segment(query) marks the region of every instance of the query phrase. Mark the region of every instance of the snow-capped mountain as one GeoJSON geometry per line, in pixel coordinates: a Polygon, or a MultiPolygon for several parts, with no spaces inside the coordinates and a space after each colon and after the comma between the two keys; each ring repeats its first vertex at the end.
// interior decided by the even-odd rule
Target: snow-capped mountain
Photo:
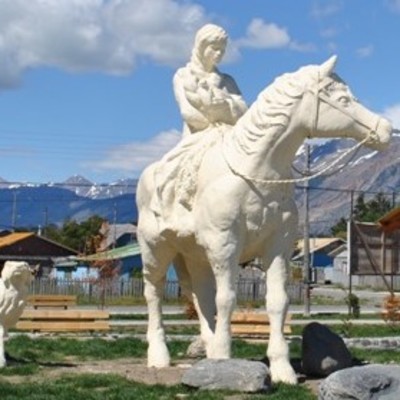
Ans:
{"type": "MultiPolygon", "coordinates": [[[[0,209],[0,221],[5,226],[11,225],[11,216],[15,215],[17,226],[35,226],[44,224],[44,212],[49,223],[61,223],[69,218],[81,221],[95,214],[103,216],[111,221],[130,222],[137,220],[137,212],[135,204],[135,196],[137,184],[137,179],[122,179],[112,183],[104,184],[94,183],[81,176],[76,175],[61,183],[36,185],[20,183],[9,183],[0,177],[0,201],[3,205],[0,209]]],[[[352,191],[354,201],[362,190],[366,193],[364,198],[372,197],[379,191],[385,192],[394,203],[400,202],[400,135],[394,135],[389,148],[382,152],[376,152],[364,147],[350,154],[340,163],[309,182],[310,208],[310,233],[328,233],[330,229],[340,218],[349,216],[352,191]]],[[[342,139],[327,141],[316,145],[311,142],[310,162],[311,174],[325,168],[356,144],[353,140],[342,139]]],[[[304,196],[304,182],[296,183],[296,199],[300,212],[300,229],[303,222],[302,211],[304,196]]],[[[298,152],[294,167],[299,172],[306,170],[304,145],[298,152]]],[[[300,176],[295,171],[294,176],[300,176]]]]}
{"type": "Polygon", "coordinates": [[[63,182],[55,185],[55,186],[69,190],[80,196],[92,199],[105,199],[128,194],[134,194],[136,191],[137,179],[121,179],[115,182],[109,183],[94,183],[85,178],[80,175],[74,175],[63,182]]]}
{"type": "MultiPolygon", "coordinates": [[[[350,212],[352,196],[354,201],[363,191],[366,200],[374,197],[377,192],[384,192],[395,205],[400,201],[400,136],[395,134],[387,150],[379,152],[363,147],[357,151],[351,153],[338,165],[327,171],[324,175],[309,182],[311,231],[318,233],[327,232],[332,225],[341,217],[347,217],[350,212]]],[[[329,141],[317,147],[313,147],[311,151],[311,174],[317,170],[324,168],[353,146],[356,142],[346,139],[329,141]]],[[[300,183],[296,192],[297,202],[300,209],[300,219],[302,216],[301,210],[303,206],[304,192],[304,184],[300,183]]],[[[305,161],[305,154],[304,149],[298,155],[295,165],[298,170],[304,171],[305,161]]]]}
{"type": "Polygon", "coordinates": [[[27,227],[32,228],[49,224],[59,225],[69,219],[81,222],[93,215],[98,215],[110,221],[120,223],[131,223],[137,221],[137,212],[133,185],[125,185],[131,192],[121,190],[122,186],[104,185],[96,186],[83,178],[76,180],[75,176],[73,180],[68,180],[67,184],[42,184],[38,185],[17,183],[0,182],[0,220],[0,229],[9,229],[13,227],[27,227]]]}

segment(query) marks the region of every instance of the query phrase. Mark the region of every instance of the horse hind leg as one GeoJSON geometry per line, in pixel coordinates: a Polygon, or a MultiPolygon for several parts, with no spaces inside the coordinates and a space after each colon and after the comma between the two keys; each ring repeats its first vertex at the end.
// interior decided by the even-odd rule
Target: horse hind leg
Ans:
{"type": "Polygon", "coordinates": [[[191,298],[195,306],[200,324],[201,338],[208,357],[214,335],[215,327],[215,317],[216,313],[215,296],[216,292],[215,285],[215,279],[212,270],[209,265],[205,265],[202,263],[197,263],[190,259],[188,266],[185,266],[187,277],[191,282],[191,298]]]}
{"type": "Polygon", "coordinates": [[[147,359],[148,367],[153,367],[162,368],[170,365],[170,355],[166,343],[165,332],[162,320],[162,308],[161,303],[163,296],[166,274],[168,267],[174,256],[173,251],[164,245],[152,248],[142,241],[140,242],[141,248],[143,265],[144,285],[144,293],[148,309],[148,323],[147,338],[148,344],[147,359]]]}

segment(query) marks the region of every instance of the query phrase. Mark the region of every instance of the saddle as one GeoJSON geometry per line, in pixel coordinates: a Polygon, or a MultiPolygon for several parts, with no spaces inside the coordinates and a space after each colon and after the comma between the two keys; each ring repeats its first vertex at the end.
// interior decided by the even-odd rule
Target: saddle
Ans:
{"type": "Polygon", "coordinates": [[[223,136],[214,129],[184,137],[178,145],[165,155],[157,164],[154,174],[154,179],[155,189],[151,203],[152,210],[166,221],[176,214],[178,208],[183,208],[188,211],[192,210],[194,199],[197,191],[198,173],[205,155],[210,148],[223,136]]]}

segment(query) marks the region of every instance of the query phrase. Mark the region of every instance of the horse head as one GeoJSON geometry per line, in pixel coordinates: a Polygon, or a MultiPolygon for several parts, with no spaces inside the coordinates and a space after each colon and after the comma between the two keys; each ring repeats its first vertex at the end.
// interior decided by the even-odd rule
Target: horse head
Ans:
{"type": "Polygon", "coordinates": [[[308,101],[307,110],[307,125],[309,137],[349,137],[360,141],[364,140],[366,145],[377,150],[384,150],[388,145],[391,137],[392,127],[389,121],[366,108],[354,97],[349,88],[345,83],[334,71],[337,57],[333,56],[322,64],[318,66],[312,66],[313,71],[310,75],[304,97],[306,102],[308,101]]]}

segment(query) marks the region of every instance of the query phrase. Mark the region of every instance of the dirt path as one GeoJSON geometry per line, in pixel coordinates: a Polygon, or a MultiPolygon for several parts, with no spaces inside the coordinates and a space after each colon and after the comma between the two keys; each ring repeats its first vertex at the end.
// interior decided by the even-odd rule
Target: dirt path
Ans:
{"type": "MultiPolygon", "coordinates": [[[[177,385],[181,383],[181,379],[184,373],[197,360],[189,359],[180,361],[167,368],[160,369],[147,367],[143,359],[128,358],[112,360],[85,361],[81,361],[71,358],[60,364],[42,365],[38,373],[28,376],[2,376],[1,379],[17,384],[30,381],[38,383],[60,377],[66,374],[70,375],[90,373],[91,374],[115,374],[134,381],[151,385],[159,384],[169,386],[177,385]]],[[[308,386],[317,396],[320,380],[305,380],[301,379],[301,384],[308,386]]]]}

